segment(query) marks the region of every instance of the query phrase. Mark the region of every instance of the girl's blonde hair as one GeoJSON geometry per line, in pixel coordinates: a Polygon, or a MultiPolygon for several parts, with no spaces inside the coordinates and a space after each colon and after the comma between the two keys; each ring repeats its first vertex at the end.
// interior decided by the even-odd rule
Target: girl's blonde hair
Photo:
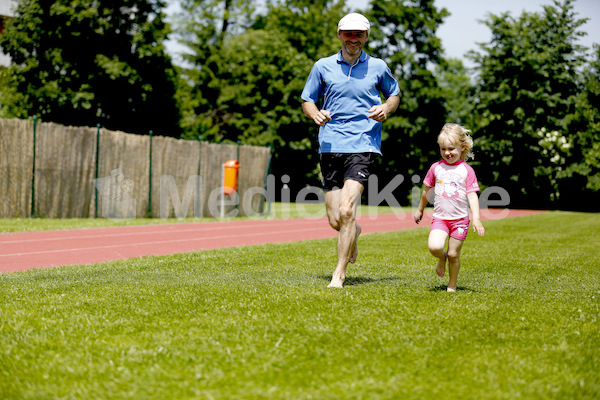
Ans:
{"type": "Polygon", "coordinates": [[[469,158],[474,158],[474,155],[472,151],[473,145],[473,139],[469,134],[471,131],[458,124],[452,123],[446,123],[443,127],[438,136],[438,144],[453,144],[461,146],[465,149],[464,150],[461,155],[461,159],[465,161],[469,158]]]}

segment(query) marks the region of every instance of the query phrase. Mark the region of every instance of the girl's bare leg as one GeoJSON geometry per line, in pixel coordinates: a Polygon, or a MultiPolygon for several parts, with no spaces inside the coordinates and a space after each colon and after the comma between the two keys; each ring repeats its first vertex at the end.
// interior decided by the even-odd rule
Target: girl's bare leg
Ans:
{"type": "Polygon", "coordinates": [[[465,241],[450,237],[448,245],[448,250],[447,254],[448,262],[449,275],[448,292],[455,292],[457,285],[457,279],[460,267],[460,252],[464,242],[465,241]]]}
{"type": "Polygon", "coordinates": [[[436,269],[437,276],[443,277],[445,275],[447,256],[447,254],[444,250],[444,248],[448,235],[445,231],[436,229],[435,229],[430,232],[428,242],[428,247],[431,254],[439,259],[436,269]]]}

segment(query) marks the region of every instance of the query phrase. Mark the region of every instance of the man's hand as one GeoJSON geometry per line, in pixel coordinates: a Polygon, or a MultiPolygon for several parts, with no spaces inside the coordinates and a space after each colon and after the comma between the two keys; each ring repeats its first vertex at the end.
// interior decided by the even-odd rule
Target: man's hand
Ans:
{"type": "Polygon", "coordinates": [[[306,116],[314,121],[318,126],[324,126],[327,122],[332,120],[331,116],[329,111],[325,110],[319,110],[315,104],[315,103],[308,101],[303,101],[302,106],[303,111],[306,116]]]}
{"type": "Polygon", "coordinates": [[[388,98],[387,99],[384,104],[380,105],[376,105],[372,107],[367,112],[371,114],[368,117],[378,122],[384,122],[387,118],[388,114],[393,113],[397,108],[399,104],[399,95],[395,95],[388,98]]]}
{"type": "Polygon", "coordinates": [[[318,110],[313,116],[312,118],[315,123],[320,126],[324,125],[328,122],[332,120],[331,115],[330,117],[330,112],[326,110],[318,110]]]}
{"type": "Polygon", "coordinates": [[[370,113],[368,117],[375,120],[375,121],[382,122],[386,120],[387,118],[387,107],[384,105],[377,105],[372,107],[367,111],[370,113]]]}

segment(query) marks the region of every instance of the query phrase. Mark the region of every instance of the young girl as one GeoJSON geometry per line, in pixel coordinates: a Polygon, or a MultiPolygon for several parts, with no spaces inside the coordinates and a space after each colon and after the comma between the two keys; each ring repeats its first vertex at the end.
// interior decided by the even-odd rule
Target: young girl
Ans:
{"type": "Polygon", "coordinates": [[[485,230],[480,220],[478,195],[479,186],[473,169],[465,162],[467,158],[472,157],[473,139],[467,134],[471,132],[457,124],[445,124],[438,136],[438,142],[442,159],[431,166],[425,178],[423,191],[418,209],[414,214],[415,223],[420,223],[425,208],[428,203],[428,194],[433,188],[435,194],[433,218],[428,241],[428,246],[430,253],[439,259],[436,270],[437,276],[444,277],[448,262],[449,275],[448,292],[455,292],[460,264],[460,252],[469,228],[469,205],[473,216],[473,228],[480,236],[484,236],[485,230]],[[448,239],[447,252],[443,249],[448,239]]]}

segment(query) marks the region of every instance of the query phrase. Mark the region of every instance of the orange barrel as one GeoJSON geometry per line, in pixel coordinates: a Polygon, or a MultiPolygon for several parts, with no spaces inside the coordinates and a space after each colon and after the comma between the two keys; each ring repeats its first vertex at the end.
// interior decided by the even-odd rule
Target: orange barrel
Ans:
{"type": "Polygon", "coordinates": [[[237,191],[238,181],[239,162],[236,160],[228,160],[224,165],[224,180],[223,184],[224,188],[224,194],[230,195],[237,191]]]}

